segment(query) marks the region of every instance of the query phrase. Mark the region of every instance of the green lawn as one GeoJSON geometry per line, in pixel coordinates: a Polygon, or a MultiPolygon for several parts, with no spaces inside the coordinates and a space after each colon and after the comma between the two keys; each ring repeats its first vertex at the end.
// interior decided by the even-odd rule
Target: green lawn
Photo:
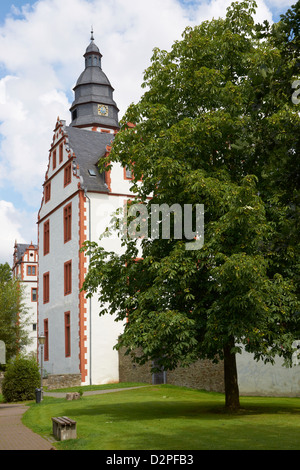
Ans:
{"type": "Polygon", "coordinates": [[[92,396],[84,396],[79,400],[70,401],[45,396],[41,404],[32,404],[24,416],[24,424],[44,436],[51,437],[52,429],[51,416],[67,416],[77,421],[77,439],[55,443],[57,449],[90,450],[221,450],[300,450],[300,398],[241,397],[242,410],[237,414],[231,415],[224,412],[224,395],[166,385],[162,385],[133,390],[92,396]]]}

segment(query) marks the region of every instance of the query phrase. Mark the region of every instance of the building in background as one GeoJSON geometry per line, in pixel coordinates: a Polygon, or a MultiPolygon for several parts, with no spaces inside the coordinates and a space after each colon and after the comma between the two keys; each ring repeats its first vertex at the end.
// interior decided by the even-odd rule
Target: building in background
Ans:
{"type": "Polygon", "coordinates": [[[12,273],[14,278],[18,278],[24,289],[24,298],[23,300],[25,309],[28,313],[29,320],[26,328],[28,332],[30,343],[26,348],[24,352],[28,354],[32,353],[37,354],[37,312],[38,290],[38,246],[31,244],[18,244],[16,240],[14,248],[12,273]]]}

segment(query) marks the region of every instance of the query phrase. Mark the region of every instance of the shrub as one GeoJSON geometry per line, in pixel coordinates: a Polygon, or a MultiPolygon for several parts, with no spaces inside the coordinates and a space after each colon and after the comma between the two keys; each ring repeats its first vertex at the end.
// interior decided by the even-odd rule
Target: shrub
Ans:
{"type": "Polygon", "coordinates": [[[5,402],[14,402],[27,400],[31,400],[35,398],[35,389],[40,387],[40,375],[38,365],[35,359],[30,358],[18,357],[7,366],[2,385],[2,393],[5,402]]]}

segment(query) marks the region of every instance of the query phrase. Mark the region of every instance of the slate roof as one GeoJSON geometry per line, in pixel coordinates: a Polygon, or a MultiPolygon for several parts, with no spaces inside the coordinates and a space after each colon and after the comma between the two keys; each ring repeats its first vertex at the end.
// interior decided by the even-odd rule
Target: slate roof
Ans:
{"type": "Polygon", "coordinates": [[[21,260],[25,252],[30,246],[33,246],[35,250],[36,249],[39,247],[37,245],[27,244],[17,244],[15,245],[16,251],[16,262],[22,261],[21,260]]]}
{"type": "Polygon", "coordinates": [[[89,53],[96,53],[102,56],[98,47],[94,42],[94,40],[95,39],[91,38],[91,41],[88,47],[87,47],[85,55],[89,53]]]}
{"type": "Polygon", "coordinates": [[[97,166],[98,162],[105,154],[107,145],[111,145],[114,138],[114,134],[102,133],[69,126],[64,129],[68,136],[69,141],[69,145],[75,154],[76,159],[75,161],[79,166],[80,175],[83,180],[82,184],[86,190],[91,192],[95,191],[108,192],[108,188],[105,182],[105,173],[100,174],[97,166]],[[89,173],[89,170],[93,170],[94,176],[89,173]]]}
{"type": "Polygon", "coordinates": [[[81,85],[88,84],[95,84],[111,86],[109,79],[100,67],[92,66],[90,66],[85,69],[80,75],[78,79],[74,88],[74,89],[79,86],[81,85]]]}

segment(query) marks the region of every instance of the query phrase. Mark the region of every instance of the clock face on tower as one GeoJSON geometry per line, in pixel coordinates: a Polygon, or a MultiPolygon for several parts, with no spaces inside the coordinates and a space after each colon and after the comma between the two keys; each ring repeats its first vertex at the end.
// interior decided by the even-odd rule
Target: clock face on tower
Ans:
{"type": "Polygon", "coordinates": [[[98,107],[98,114],[102,116],[108,116],[108,106],[101,104],[99,104],[98,107]]]}

